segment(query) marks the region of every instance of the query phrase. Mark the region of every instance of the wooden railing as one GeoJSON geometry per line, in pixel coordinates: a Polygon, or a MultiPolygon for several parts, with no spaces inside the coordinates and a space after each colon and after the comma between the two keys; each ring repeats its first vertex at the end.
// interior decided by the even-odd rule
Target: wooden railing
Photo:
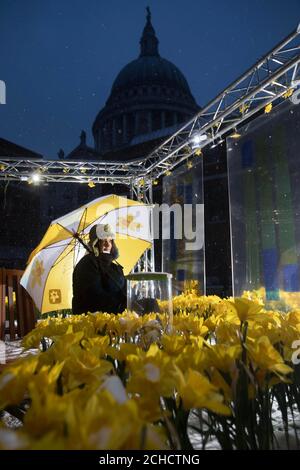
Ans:
{"type": "Polygon", "coordinates": [[[11,341],[21,338],[34,328],[35,322],[35,309],[33,301],[26,291],[20,284],[20,280],[24,271],[21,270],[13,269],[0,268],[0,339],[5,340],[8,334],[11,341]]]}

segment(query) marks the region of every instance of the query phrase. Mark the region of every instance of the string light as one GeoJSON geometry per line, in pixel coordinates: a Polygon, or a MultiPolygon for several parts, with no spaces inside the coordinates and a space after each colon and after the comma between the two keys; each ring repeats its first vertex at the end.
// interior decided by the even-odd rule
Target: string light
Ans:
{"type": "Polygon", "coordinates": [[[267,114],[271,112],[273,107],[272,103],[268,103],[270,104],[266,105],[264,110],[265,114],[267,114]]]}
{"type": "Polygon", "coordinates": [[[237,139],[241,137],[241,134],[236,130],[238,129],[234,128],[234,131],[229,137],[233,139],[237,139]]]}
{"type": "Polygon", "coordinates": [[[294,91],[294,89],[292,88],[288,88],[286,92],[282,95],[283,97],[283,98],[287,99],[293,95],[294,91]]]}

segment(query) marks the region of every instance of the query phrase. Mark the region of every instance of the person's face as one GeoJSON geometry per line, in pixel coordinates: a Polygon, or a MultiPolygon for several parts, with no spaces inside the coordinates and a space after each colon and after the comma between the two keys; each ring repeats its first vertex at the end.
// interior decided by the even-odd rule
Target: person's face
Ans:
{"type": "Polygon", "coordinates": [[[105,238],[107,239],[99,240],[99,249],[100,253],[111,253],[112,245],[112,239],[110,238],[105,238]]]}

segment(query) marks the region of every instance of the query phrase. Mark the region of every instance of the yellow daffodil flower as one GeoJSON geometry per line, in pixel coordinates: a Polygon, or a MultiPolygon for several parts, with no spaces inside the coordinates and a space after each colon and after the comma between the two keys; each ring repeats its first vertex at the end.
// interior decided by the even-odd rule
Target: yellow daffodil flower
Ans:
{"type": "Polygon", "coordinates": [[[255,344],[247,346],[248,351],[249,355],[255,366],[263,370],[267,370],[279,375],[282,378],[290,373],[294,370],[290,366],[286,365],[282,357],[279,353],[272,345],[268,337],[263,335],[255,344]]]}
{"type": "Polygon", "coordinates": [[[218,390],[208,379],[198,372],[193,370],[189,369],[179,384],[179,393],[185,409],[204,408],[225,415],[230,415],[231,413],[230,408],[223,403],[224,400],[223,395],[218,392],[218,390]]]}

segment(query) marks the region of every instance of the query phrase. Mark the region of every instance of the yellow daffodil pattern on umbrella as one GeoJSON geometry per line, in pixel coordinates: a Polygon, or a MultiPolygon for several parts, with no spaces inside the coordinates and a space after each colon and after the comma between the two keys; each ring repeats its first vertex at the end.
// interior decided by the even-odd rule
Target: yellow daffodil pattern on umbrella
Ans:
{"type": "Polygon", "coordinates": [[[60,304],[62,299],[61,298],[61,290],[59,289],[49,289],[49,300],[50,304],[60,304]]]}
{"type": "Polygon", "coordinates": [[[126,229],[124,230],[129,229],[133,231],[139,232],[141,230],[142,226],[142,224],[141,223],[136,221],[136,217],[134,215],[130,214],[126,216],[128,217],[119,217],[118,221],[117,222],[117,228],[126,229]]]}
{"type": "Polygon", "coordinates": [[[37,259],[34,264],[32,269],[31,278],[31,288],[34,288],[37,284],[40,288],[41,287],[42,277],[45,271],[43,264],[43,260],[39,260],[37,259]]]}

